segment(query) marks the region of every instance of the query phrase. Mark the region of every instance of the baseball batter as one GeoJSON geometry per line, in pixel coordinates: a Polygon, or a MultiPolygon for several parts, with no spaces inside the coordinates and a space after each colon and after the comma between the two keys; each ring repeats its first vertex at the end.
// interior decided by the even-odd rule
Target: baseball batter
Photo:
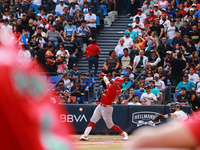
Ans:
{"type": "Polygon", "coordinates": [[[107,86],[107,90],[104,92],[102,97],[101,102],[96,108],[94,112],[92,118],[91,116],[90,122],[85,130],[84,135],[83,133],[79,140],[88,140],[88,136],[91,131],[94,127],[97,122],[102,118],[103,118],[108,128],[117,132],[122,135],[124,140],[127,140],[128,138],[128,134],[124,131],[121,130],[118,126],[113,123],[112,117],[113,109],[112,104],[115,100],[115,99],[119,97],[119,95],[121,92],[121,87],[123,83],[123,79],[119,77],[113,80],[113,84],[111,84],[106,76],[104,76],[103,79],[107,86]]]}
{"type": "Polygon", "coordinates": [[[155,122],[161,119],[166,118],[174,118],[176,120],[180,120],[184,121],[184,120],[188,119],[188,115],[182,110],[182,105],[178,102],[174,102],[176,103],[171,103],[170,106],[170,113],[169,113],[165,115],[163,115],[161,114],[152,119],[153,122],[155,122]]]}

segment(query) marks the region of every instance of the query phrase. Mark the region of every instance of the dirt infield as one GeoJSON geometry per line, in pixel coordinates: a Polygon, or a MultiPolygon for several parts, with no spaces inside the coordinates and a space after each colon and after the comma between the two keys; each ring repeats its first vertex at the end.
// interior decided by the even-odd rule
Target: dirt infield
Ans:
{"type": "Polygon", "coordinates": [[[121,136],[111,136],[105,135],[101,136],[97,135],[92,135],[94,136],[89,136],[89,140],[87,141],[80,141],[78,136],[74,139],[76,144],[78,148],[82,149],[83,148],[89,148],[102,147],[102,148],[105,147],[121,146],[125,145],[123,144],[127,142],[123,140],[121,136]]]}

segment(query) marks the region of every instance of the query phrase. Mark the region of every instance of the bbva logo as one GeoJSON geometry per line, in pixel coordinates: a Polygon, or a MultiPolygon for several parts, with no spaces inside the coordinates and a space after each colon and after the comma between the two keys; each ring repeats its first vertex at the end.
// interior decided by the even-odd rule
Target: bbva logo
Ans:
{"type": "Polygon", "coordinates": [[[157,126],[155,125],[161,123],[159,119],[159,121],[154,123],[152,120],[155,116],[159,114],[159,113],[147,111],[140,111],[142,112],[137,112],[132,114],[132,123],[138,124],[137,125],[137,127],[145,125],[153,126],[157,126]]]}
{"type": "Polygon", "coordinates": [[[60,122],[80,122],[84,121],[87,122],[87,119],[85,115],[84,114],[82,115],[78,115],[66,114],[68,115],[64,114],[60,114],[60,122]]]}

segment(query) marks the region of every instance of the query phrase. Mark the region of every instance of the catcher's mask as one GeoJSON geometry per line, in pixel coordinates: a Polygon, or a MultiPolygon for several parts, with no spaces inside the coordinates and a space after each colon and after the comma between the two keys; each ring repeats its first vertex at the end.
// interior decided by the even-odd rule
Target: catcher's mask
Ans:
{"type": "Polygon", "coordinates": [[[169,106],[170,113],[174,113],[176,110],[176,108],[179,108],[181,110],[182,109],[182,105],[178,102],[174,102],[176,103],[171,103],[169,106]]]}

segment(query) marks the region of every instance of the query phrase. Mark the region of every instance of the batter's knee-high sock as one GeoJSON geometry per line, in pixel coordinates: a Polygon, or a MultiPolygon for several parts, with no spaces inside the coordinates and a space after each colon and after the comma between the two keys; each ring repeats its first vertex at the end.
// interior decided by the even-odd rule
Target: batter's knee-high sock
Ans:
{"type": "Polygon", "coordinates": [[[111,127],[110,129],[115,131],[119,133],[120,134],[124,133],[123,132],[117,125],[113,125],[112,129],[111,127]]]}
{"type": "Polygon", "coordinates": [[[84,134],[85,134],[87,137],[93,128],[94,128],[95,124],[96,123],[90,122],[85,130],[84,134]]]}

